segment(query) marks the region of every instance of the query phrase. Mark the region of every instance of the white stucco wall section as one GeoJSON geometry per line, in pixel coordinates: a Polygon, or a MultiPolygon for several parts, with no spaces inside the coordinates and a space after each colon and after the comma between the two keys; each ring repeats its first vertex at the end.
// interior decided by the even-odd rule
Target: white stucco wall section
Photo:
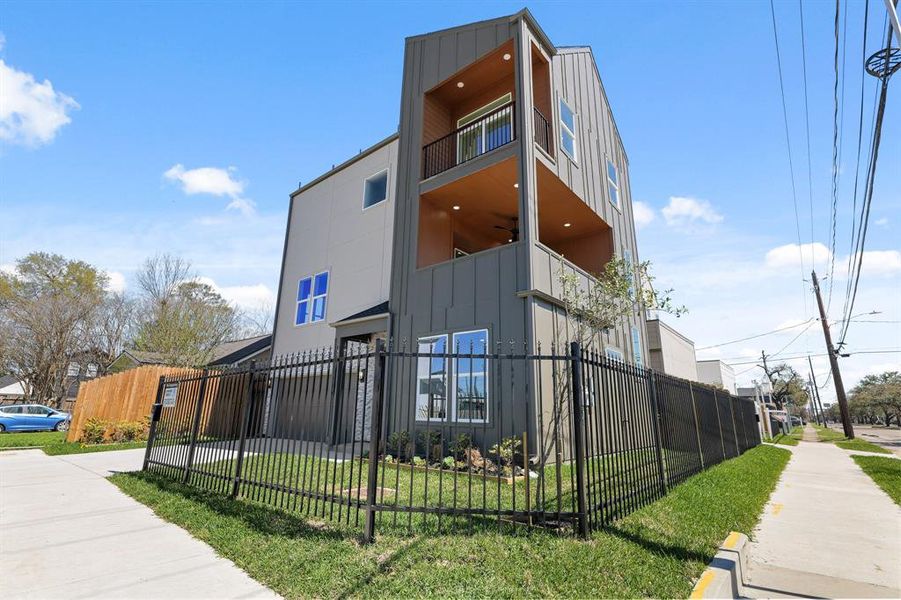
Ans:
{"type": "Polygon", "coordinates": [[[736,382],[733,368],[719,360],[714,359],[710,360],[697,361],[697,367],[698,377],[700,382],[723,387],[732,394],[736,394],[736,382]]]}
{"type": "Polygon", "coordinates": [[[278,355],[334,345],[335,331],[329,324],[388,300],[392,245],[397,155],[397,139],[364,156],[294,196],[290,213],[277,320],[272,354],[278,355]],[[329,270],[329,285],[325,321],[295,326],[297,288],[299,279],[329,270]],[[363,210],[364,180],[388,168],[388,200],[363,210]]]}

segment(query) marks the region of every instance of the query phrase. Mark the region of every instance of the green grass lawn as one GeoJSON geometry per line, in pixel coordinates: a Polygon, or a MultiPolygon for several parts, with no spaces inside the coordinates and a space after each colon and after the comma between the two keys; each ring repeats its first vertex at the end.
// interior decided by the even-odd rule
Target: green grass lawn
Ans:
{"type": "Polygon", "coordinates": [[[884,457],[854,455],[852,458],[873,481],[891,497],[895,503],[901,506],[901,460],[884,457]]]}
{"type": "Polygon", "coordinates": [[[848,440],[843,437],[840,441],[836,441],[834,445],[847,450],[851,450],[864,451],[885,454],[891,454],[891,451],[880,446],[859,438],[848,440]]]}
{"type": "Polygon", "coordinates": [[[47,454],[52,456],[57,455],[86,453],[141,448],[146,447],[146,441],[89,445],[66,442],[65,438],[66,432],[23,432],[21,433],[5,433],[0,436],[0,451],[21,448],[40,448],[47,454]]]}
{"type": "Polygon", "coordinates": [[[359,529],[323,523],[247,499],[234,501],[222,495],[184,485],[151,473],[117,474],[110,479],[126,493],[151,507],[159,516],[183,527],[253,576],[287,598],[356,596],[377,597],[441,596],[492,597],[530,596],[603,597],[685,597],[730,530],[751,532],[791,453],[785,450],[764,445],[695,476],[671,490],[671,494],[627,516],[605,531],[594,532],[588,542],[546,531],[522,529],[508,533],[477,529],[470,535],[405,535],[387,528],[380,532],[376,543],[368,546],[359,544],[359,529]]]}
{"type": "Polygon", "coordinates": [[[842,432],[837,431],[816,425],[813,425],[816,431],[819,442],[832,442],[839,447],[848,450],[855,450],[886,454],[891,454],[891,451],[865,440],[858,438],[849,441],[842,432]]]}
{"type": "Polygon", "coordinates": [[[148,445],[146,441],[134,441],[136,442],[112,443],[86,445],[75,443],[65,442],[44,446],[43,451],[50,456],[87,453],[144,448],[148,445]]]}
{"type": "Polygon", "coordinates": [[[31,447],[44,447],[64,443],[66,434],[65,432],[59,432],[47,431],[45,432],[17,432],[0,434],[0,450],[16,448],[31,447]]]}
{"type": "Polygon", "coordinates": [[[780,433],[771,439],[771,443],[790,446],[797,446],[799,442],[799,438],[796,437],[792,434],[788,434],[788,435],[780,433]]]}

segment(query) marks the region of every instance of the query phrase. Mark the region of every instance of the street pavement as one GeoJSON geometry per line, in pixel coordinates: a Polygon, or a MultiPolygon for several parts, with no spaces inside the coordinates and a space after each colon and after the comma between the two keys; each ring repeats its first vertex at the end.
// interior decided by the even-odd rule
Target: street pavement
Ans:
{"type": "MultiPolygon", "coordinates": [[[[751,598],[796,597],[846,598],[901,597],[901,509],[851,460],[851,453],[828,443],[802,441],[795,447],[787,447],[794,453],[769,501],[749,547],[745,594],[751,598]]],[[[815,440],[812,429],[808,425],[804,440],[815,440]]]]}
{"type": "MultiPolygon", "coordinates": [[[[901,456],[901,428],[894,427],[890,428],[880,427],[875,427],[867,425],[854,425],[855,437],[862,439],[881,446],[891,451],[898,456],[901,456]]],[[[841,432],[841,424],[830,426],[835,430],[841,432]]]]}
{"type": "Polygon", "coordinates": [[[183,530],[158,518],[150,509],[127,496],[104,478],[112,473],[140,469],[144,450],[131,450],[51,457],[38,450],[0,451],[0,598],[277,598],[275,594],[255,581],[231,562],[216,555],[212,549],[183,530]]]}

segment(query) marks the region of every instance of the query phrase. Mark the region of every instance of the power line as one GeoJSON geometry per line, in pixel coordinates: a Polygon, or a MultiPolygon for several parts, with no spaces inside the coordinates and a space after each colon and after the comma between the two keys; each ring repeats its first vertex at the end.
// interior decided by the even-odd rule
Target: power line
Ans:
{"type": "Polygon", "coordinates": [[[812,174],[810,140],[809,115],[806,60],[806,47],[803,8],[803,0],[798,1],[800,20],[800,35],[802,50],[802,60],[804,99],[806,135],[808,175],[808,189],[810,217],[810,225],[811,261],[813,265],[814,219],[812,185],[812,174]]]}
{"type": "Polygon", "coordinates": [[[775,13],[774,0],[770,0],[770,5],[780,87],[787,152],[791,183],[792,196],[798,246],[801,292],[805,315],[808,314],[807,296],[804,281],[804,270],[805,272],[803,253],[801,245],[800,222],[794,169],[790,138],[790,134],[782,65],[775,13]]]}
{"type": "Polygon", "coordinates": [[[815,320],[814,317],[806,321],[796,324],[775,329],[767,332],[746,337],[721,343],[703,347],[695,349],[698,351],[719,347],[762,337],[783,331],[797,328],[815,320]]]}
{"type": "MultiPolygon", "coordinates": [[[[835,1],[834,36],[835,45],[834,52],[833,130],[832,177],[832,206],[830,224],[831,222],[829,281],[829,291],[827,305],[827,315],[831,306],[832,293],[834,286],[833,281],[835,261],[836,241],[837,204],[838,196],[839,144],[839,48],[840,26],[840,0],[835,1]]],[[[842,77],[842,90],[844,81],[842,77]]]]}
{"type": "MultiPolygon", "coordinates": [[[[862,212],[861,231],[859,238],[859,246],[857,254],[857,264],[850,304],[847,309],[848,315],[852,312],[856,299],[859,283],[868,227],[870,211],[875,183],[875,177],[881,138],[881,134],[887,96],[887,84],[890,73],[889,68],[889,51],[891,47],[892,29],[888,27],[885,51],[885,65],[881,80],[879,103],[872,143],[872,156],[868,171],[864,205],[862,212]]],[[[848,331],[850,323],[846,322],[838,346],[842,346],[848,331]]]]}
{"type": "MultiPolygon", "coordinates": [[[[882,349],[875,349],[861,350],[849,352],[850,355],[890,354],[901,354],[901,348],[886,348],[882,349]]],[[[736,357],[733,359],[719,359],[723,362],[731,366],[740,365],[754,364],[758,363],[759,359],[749,360],[739,360],[747,357],[736,357]]],[[[825,353],[810,353],[803,353],[781,357],[782,361],[801,359],[805,359],[808,355],[812,357],[818,357],[829,356],[825,353]]]]}

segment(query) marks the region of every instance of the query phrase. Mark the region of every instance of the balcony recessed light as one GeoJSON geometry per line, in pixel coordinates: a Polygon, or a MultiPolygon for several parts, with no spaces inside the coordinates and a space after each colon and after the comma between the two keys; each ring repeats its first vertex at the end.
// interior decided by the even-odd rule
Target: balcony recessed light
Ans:
{"type": "Polygon", "coordinates": [[[456,84],[458,88],[463,88],[464,86],[464,82],[460,81],[456,84]]]}
{"type": "Polygon", "coordinates": [[[519,185],[518,182],[516,183],[514,183],[513,187],[518,189],[519,185]]]}
{"type": "Polygon", "coordinates": [[[511,54],[507,53],[506,52],[503,56],[503,58],[505,61],[509,61],[511,58],[511,54]]]}
{"type": "Polygon", "coordinates": [[[456,211],[460,210],[460,206],[458,205],[453,205],[452,208],[456,211]]]}
{"type": "Polygon", "coordinates": [[[567,228],[571,227],[571,223],[567,222],[562,225],[567,228]]]}

